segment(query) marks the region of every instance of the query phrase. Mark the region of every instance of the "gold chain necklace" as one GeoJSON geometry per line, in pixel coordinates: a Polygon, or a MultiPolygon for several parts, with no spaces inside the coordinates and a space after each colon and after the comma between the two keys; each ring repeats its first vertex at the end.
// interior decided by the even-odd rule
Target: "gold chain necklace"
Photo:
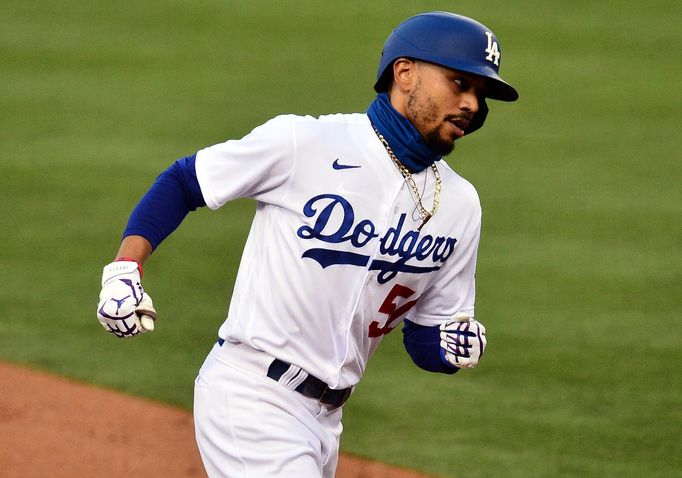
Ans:
{"type": "Polygon", "coordinates": [[[419,232],[422,228],[437,211],[439,206],[441,189],[441,176],[435,163],[431,163],[431,168],[434,174],[435,180],[435,186],[433,204],[430,211],[426,210],[423,204],[421,195],[414,179],[410,172],[398,159],[392,150],[384,136],[372,125],[377,136],[383,145],[391,159],[403,176],[406,182],[411,189],[416,199],[416,203],[420,216],[423,221],[417,229],[419,232]]]}

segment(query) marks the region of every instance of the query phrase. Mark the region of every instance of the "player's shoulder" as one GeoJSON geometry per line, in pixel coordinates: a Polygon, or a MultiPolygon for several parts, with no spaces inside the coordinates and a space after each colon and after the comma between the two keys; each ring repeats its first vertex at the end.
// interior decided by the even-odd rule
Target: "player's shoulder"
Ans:
{"type": "Polygon", "coordinates": [[[362,113],[337,113],[333,114],[328,114],[317,117],[318,121],[324,124],[337,124],[354,125],[365,126],[369,124],[369,120],[366,114],[362,113]]]}
{"type": "Polygon", "coordinates": [[[288,123],[296,127],[305,128],[337,128],[343,126],[353,127],[354,126],[366,127],[370,123],[365,113],[335,113],[333,114],[327,114],[316,116],[310,115],[282,114],[275,117],[269,121],[279,123],[288,123]]]}
{"type": "Polygon", "coordinates": [[[341,128],[331,125],[344,123],[348,124],[354,121],[343,117],[351,115],[340,114],[317,117],[310,115],[304,115],[288,113],[284,113],[272,117],[254,128],[249,135],[260,138],[265,136],[270,143],[285,142],[298,142],[307,138],[319,137],[327,130],[335,130],[338,132],[341,128]],[[334,116],[335,120],[329,120],[329,118],[334,116]]]}
{"type": "Polygon", "coordinates": [[[371,131],[369,120],[365,114],[357,113],[337,113],[317,116],[286,114],[275,117],[272,121],[281,126],[286,125],[286,129],[291,133],[295,142],[300,146],[313,143],[319,146],[321,138],[325,138],[328,145],[334,144],[336,145],[351,142],[355,143],[359,139],[371,131]]]}

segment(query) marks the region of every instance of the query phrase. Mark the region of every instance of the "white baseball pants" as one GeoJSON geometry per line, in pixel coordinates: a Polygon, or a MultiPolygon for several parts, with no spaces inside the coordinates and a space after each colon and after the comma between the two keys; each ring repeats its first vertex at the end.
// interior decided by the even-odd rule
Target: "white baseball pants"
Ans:
{"type": "Polygon", "coordinates": [[[332,409],[287,387],[282,378],[279,383],[267,377],[267,369],[274,358],[245,345],[226,342],[221,346],[216,344],[207,357],[195,381],[194,414],[196,438],[204,465],[210,478],[333,478],[337,464],[342,412],[342,408],[332,409]]]}

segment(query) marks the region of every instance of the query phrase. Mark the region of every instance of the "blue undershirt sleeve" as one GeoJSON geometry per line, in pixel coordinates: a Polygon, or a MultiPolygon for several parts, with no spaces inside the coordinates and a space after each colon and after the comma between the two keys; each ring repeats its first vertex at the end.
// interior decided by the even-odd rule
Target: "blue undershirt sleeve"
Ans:
{"type": "Polygon", "coordinates": [[[138,235],[143,237],[151,243],[153,250],[178,227],[188,213],[206,205],[197,179],[195,166],[196,154],[179,160],[159,175],[154,183],[141,199],[132,212],[123,236],[138,235]]]}
{"type": "Polygon", "coordinates": [[[440,330],[438,326],[422,326],[405,319],[403,329],[403,341],[405,348],[415,364],[422,369],[433,372],[449,374],[454,374],[460,369],[448,363],[442,358],[440,343],[440,330]]]}

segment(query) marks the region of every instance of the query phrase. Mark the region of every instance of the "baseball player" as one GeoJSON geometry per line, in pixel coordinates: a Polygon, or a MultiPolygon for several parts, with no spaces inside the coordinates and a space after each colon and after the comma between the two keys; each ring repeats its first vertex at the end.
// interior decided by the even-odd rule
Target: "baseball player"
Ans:
{"type": "Polygon", "coordinates": [[[154,329],[156,314],[151,298],[141,285],[143,263],[190,211],[205,206],[215,210],[234,198],[254,198],[258,205],[243,253],[227,316],[195,382],[194,412],[197,441],[207,473],[212,477],[333,477],[337,462],[343,403],[349,398],[382,338],[402,324],[404,346],[416,365],[428,371],[449,374],[476,366],[486,347],[485,327],[474,318],[475,270],[481,220],[480,204],[475,188],[441,160],[453,150],[456,141],[483,126],[488,110],[486,98],[515,102],[518,92],[498,75],[501,58],[500,44],[491,30],[473,19],[445,12],[429,12],[409,18],[394,29],[384,45],[374,88],[378,94],[365,113],[312,116],[279,115],[240,138],[211,146],[178,161],[162,173],[132,212],[115,261],[104,267],[97,317],[106,330],[119,337],[131,337],[154,329]]]}

